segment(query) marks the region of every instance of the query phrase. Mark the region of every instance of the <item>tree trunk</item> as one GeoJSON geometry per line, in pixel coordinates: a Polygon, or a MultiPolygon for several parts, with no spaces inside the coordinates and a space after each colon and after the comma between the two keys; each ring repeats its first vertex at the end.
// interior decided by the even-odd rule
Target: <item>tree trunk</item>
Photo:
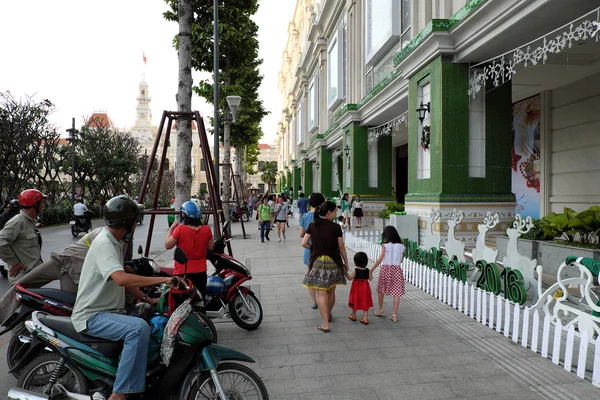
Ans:
{"type": "Polygon", "coordinates": [[[235,156],[236,160],[235,167],[235,175],[237,176],[234,181],[236,185],[237,189],[238,196],[240,196],[240,203],[244,203],[242,202],[246,199],[243,189],[242,162],[242,146],[238,146],[235,150],[235,156]]]}
{"type": "MultiPolygon", "coordinates": [[[[176,99],[178,111],[187,112],[191,111],[192,88],[191,59],[191,30],[193,18],[193,13],[191,7],[191,0],[178,0],[179,33],[178,40],[179,81],[176,99]]],[[[177,124],[176,170],[175,173],[175,206],[177,210],[183,203],[191,198],[192,175],[191,166],[192,133],[191,126],[191,119],[185,118],[179,120],[177,124]]]]}

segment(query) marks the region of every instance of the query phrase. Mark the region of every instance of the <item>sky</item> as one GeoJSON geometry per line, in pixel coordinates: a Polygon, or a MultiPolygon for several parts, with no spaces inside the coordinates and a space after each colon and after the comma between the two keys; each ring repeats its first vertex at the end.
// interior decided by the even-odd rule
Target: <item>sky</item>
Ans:
{"type": "MultiPolygon", "coordinates": [[[[112,0],[96,1],[68,0],[54,1],[30,0],[26,2],[11,1],[0,4],[0,91],[10,91],[15,98],[32,97],[36,100],[49,99],[55,106],[55,111],[50,117],[50,121],[62,130],[69,128],[73,117],[78,127],[95,111],[104,109],[117,127],[129,129],[135,122],[138,88],[143,76],[148,84],[154,125],[159,125],[163,110],[176,111],[178,72],[177,54],[171,43],[177,32],[177,23],[165,21],[161,14],[168,9],[164,0],[112,0]]],[[[295,8],[296,0],[259,0],[259,11],[253,18],[259,27],[258,37],[260,45],[259,56],[265,61],[259,69],[264,78],[259,94],[269,114],[261,124],[264,135],[260,142],[274,144],[282,107],[282,98],[277,86],[278,74],[281,68],[282,56],[287,40],[287,29],[295,8]]],[[[208,126],[213,107],[195,94],[192,101],[192,109],[201,111],[208,126]]],[[[192,76],[195,83],[210,75],[193,70],[192,76]]]]}

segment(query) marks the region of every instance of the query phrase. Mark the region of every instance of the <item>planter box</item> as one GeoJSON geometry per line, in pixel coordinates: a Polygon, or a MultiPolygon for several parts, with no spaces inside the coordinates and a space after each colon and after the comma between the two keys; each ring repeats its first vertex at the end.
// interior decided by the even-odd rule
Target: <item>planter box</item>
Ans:
{"type": "MultiPolygon", "coordinates": [[[[537,264],[543,266],[543,273],[556,276],[559,267],[565,260],[567,256],[586,257],[600,261],[600,250],[588,249],[565,245],[557,244],[552,241],[539,241],[522,239],[518,239],[518,249],[520,254],[533,259],[537,259],[537,264]]],[[[498,236],[496,240],[498,255],[497,261],[501,261],[506,254],[506,250],[508,243],[508,237],[498,236]]],[[[570,277],[567,270],[566,276],[570,277]]]]}

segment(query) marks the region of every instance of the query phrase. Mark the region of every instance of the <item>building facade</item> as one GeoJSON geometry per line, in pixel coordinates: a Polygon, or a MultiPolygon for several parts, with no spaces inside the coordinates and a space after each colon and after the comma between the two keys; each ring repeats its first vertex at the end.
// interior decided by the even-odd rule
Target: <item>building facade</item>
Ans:
{"type": "Polygon", "coordinates": [[[298,0],[288,31],[288,42],[283,54],[279,82],[282,99],[282,116],[278,126],[279,169],[293,187],[337,197],[344,192],[359,194],[366,203],[367,220],[374,217],[385,201],[404,201],[408,213],[418,214],[422,231],[433,207],[441,210],[442,222],[434,224],[434,231],[443,234],[447,227],[444,221],[456,207],[466,215],[458,235],[472,245],[485,212],[499,212],[501,223],[496,230],[505,230],[517,211],[535,217],[570,206],[578,211],[600,202],[600,173],[593,160],[600,144],[596,109],[600,98],[599,0],[469,0],[298,0]]]}

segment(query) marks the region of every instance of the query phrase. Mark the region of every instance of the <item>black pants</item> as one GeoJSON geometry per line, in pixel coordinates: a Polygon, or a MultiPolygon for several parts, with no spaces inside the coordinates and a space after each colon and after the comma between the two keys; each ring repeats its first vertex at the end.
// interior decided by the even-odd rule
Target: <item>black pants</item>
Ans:
{"type": "MultiPolygon", "coordinates": [[[[187,278],[192,281],[192,283],[200,292],[203,299],[204,299],[206,291],[207,277],[207,273],[205,272],[201,272],[199,273],[189,273],[187,274],[187,278]]],[[[182,277],[184,275],[177,275],[182,277]]]]}

